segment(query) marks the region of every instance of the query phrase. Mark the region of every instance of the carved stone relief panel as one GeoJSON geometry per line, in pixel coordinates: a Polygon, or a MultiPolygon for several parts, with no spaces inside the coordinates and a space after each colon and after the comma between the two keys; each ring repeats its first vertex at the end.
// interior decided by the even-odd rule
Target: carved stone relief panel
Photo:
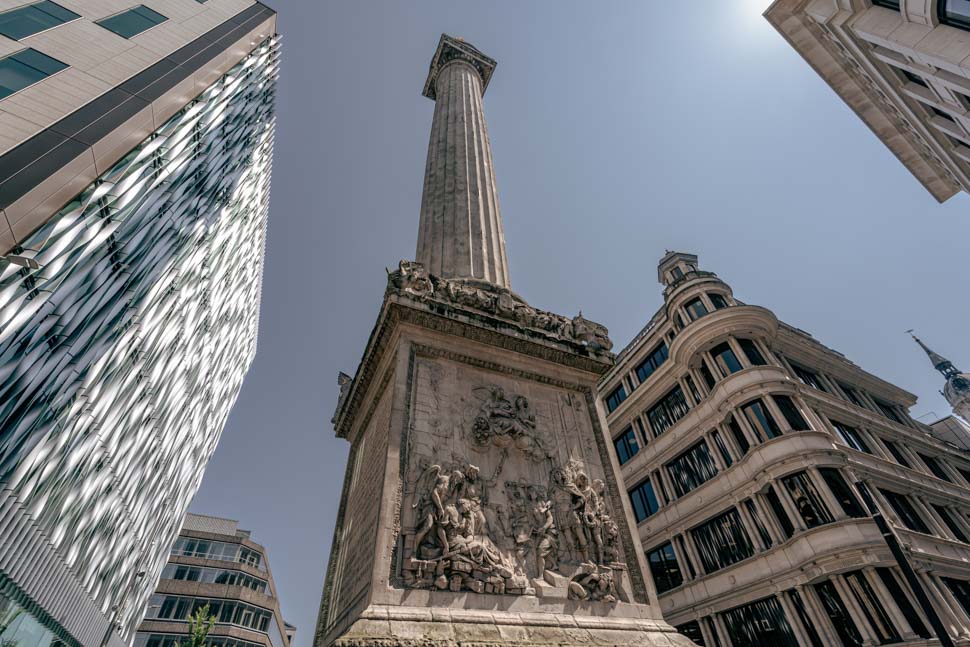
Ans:
{"type": "Polygon", "coordinates": [[[418,356],[413,365],[410,418],[404,440],[401,561],[397,575],[404,587],[611,602],[629,599],[626,566],[622,561],[618,527],[604,491],[604,474],[585,397],[580,393],[478,368],[447,359],[418,356]]]}

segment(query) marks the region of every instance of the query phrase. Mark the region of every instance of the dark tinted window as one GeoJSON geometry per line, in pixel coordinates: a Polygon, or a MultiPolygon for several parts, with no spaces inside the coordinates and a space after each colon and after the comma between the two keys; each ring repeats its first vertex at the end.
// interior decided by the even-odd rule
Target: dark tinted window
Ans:
{"type": "Polygon", "coordinates": [[[941,465],[938,459],[919,453],[918,455],[922,461],[926,464],[929,470],[938,478],[948,482],[952,482],[952,480],[941,465]]]}
{"type": "Polygon", "coordinates": [[[751,498],[744,501],[745,507],[749,514],[763,543],[767,547],[771,547],[773,544],[771,537],[763,523],[759,514],[756,506],[751,498]]]}
{"type": "Polygon", "coordinates": [[[910,600],[908,595],[906,595],[890,568],[884,567],[876,567],[876,572],[885,585],[894,601],[913,630],[917,634],[924,639],[929,639],[931,635],[910,600]]]}
{"type": "Polygon", "coordinates": [[[679,586],[684,582],[681,570],[678,564],[672,544],[668,542],[654,550],[647,553],[647,558],[658,594],[665,592],[679,586]]]}
{"type": "Polygon", "coordinates": [[[774,438],[781,435],[781,431],[778,425],[761,400],[755,400],[741,407],[745,416],[755,433],[761,440],[774,438]]]}
{"type": "Polygon", "coordinates": [[[794,527],[777,494],[771,485],[765,492],[765,498],[768,502],[775,517],[781,527],[786,538],[791,538],[794,533],[794,527]]]}
{"type": "Polygon", "coordinates": [[[654,437],[658,437],[687,413],[689,408],[681,388],[676,386],[648,411],[647,415],[654,437]]]}
{"type": "Polygon", "coordinates": [[[57,72],[67,68],[67,65],[38,51],[28,48],[0,59],[0,100],[29,86],[57,72]]]}
{"type": "Polygon", "coordinates": [[[792,368],[799,380],[805,384],[811,387],[824,392],[827,391],[816,373],[792,363],[792,368]]]}
{"type": "Polygon", "coordinates": [[[128,10],[95,22],[99,25],[125,38],[130,38],[151,28],[167,20],[167,17],[143,5],[139,5],[128,10]]]}
{"type": "Polygon", "coordinates": [[[894,442],[883,439],[883,443],[894,458],[896,462],[903,466],[910,468],[912,467],[899,447],[894,442]]]}
{"type": "Polygon", "coordinates": [[[47,0],[0,13],[0,34],[9,38],[17,40],[81,17],[79,15],[47,0]]]}
{"type": "Polygon", "coordinates": [[[728,635],[734,647],[799,647],[781,606],[776,597],[769,597],[722,613],[728,635]]]}
{"type": "Polygon", "coordinates": [[[628,426],[624,432],[614,440],[614,444],[618,459],[621,465],[630,460],[639,450],[639,446],[637,442],[636,435],[632,426],[628,426]]]}
{"type": "Polygon", "coordinates": [[[753,546],[736,509],[731,509],[704,523],[690,531],[695,543],[703,567],[706,573],[711,573],[752,556],[754,552],[753,546]]]}
{"type": "Polygon", "coordinates": [[[706,363],[707,362],[702,361],[699,369],[702,376],[709,390],[714,388],[716,384],[715,378],[713,376],[706,363]]]}
{"type": "Polygon", "coordinates": [[[685,308],[691,320],[694,321],[707,314],[708,310],[700,298],[695,298],[685,304],[685,308]]]}
{"type": "Polygon", "coordinates": [[[728,304],[726,300],[721,294],[715,293],[711,293],[708,295],[715,309],[722,309],[728,307],[728,304]]]}
{"type": "Polygon", "coordinates": [[[862,402],[857,392],[852,388],[840,383],[839,385],[845,394],[849,401],[858,406],[862,407],[866,406],[862,402]]]}
{"type": "Polygon", "coordinates": [[[728,421],[728,427],[737,443],[742,455],[746,454],[749,450],[750,446],[739,425],[732,415],[728,421]]]}
{"type": "Polygon", "coordinates": [[[843,601],[832,582],[828,580],[814,586],[823,606],[843,644],[849,647],[863,647],[862,638],[843,601]]]}
{"type": "Polygon", "coordinates": [[[904,526],[914,531],[930,535],[930,531],[923,520],[913,507],[907,497],[891,491],[880,489],[880,491],[893,509],[904,526]]]}
{"type": "Polygon", "coordinates": [[[841,441],[846,445],[854,449],[867,453],[871,453],[871,451],[862,438],[859,432],[855,428],[833,420],[831,423],[841,441]]]}
{"type": "Polygon", "coordinates": [[[626,399],[627,395],[624,387],[621,383],[607,396],[606,401],[607,408],[609,412],[613,411],[626,399]]]}
{"type": "Polygon", "coordinates": [[[728,343],[724,342],[711,349],[711,354],[714,359],[715,363],[720,370],[723,376],[727,376],[742,369],[742,367],[734,352],[728,343]]]}
{"type": "Polygon", "coordinates": [[[796,589],[790,589],[784,594],[788,595],[803,627],[807,634],[811,643],[811,647],[824,647],[820,637],[815,627],[814,621],[810,619],[800,595],[796,589]]]}
{"type": "Polygon", "coordinates": [[[799,514],[807,527],[811,528],[830,523],[834,520],[811,480],[805,472],[801,472],[782,478],[781,480],[791,497],[799,514]]]}
{"type": "Polygon", "coordinates": [[[656,369],[665,362],[668,356],[668,350],[665,343],[661,343],[658,347],[651,352],[635,369],[638,379],[641,383],[648,379],[656,369]]]}
{"type": "Polygon", "coordinates": [[[839,503],[846,515],[855,518],[860,518],[868,516],[862,507],[859,501],[850,487],[844,479],[838,469],[823,467],[819,471],[827,485],[839,503]]]}
{"type": "Polygon", "coordinates": [[[719,432],[715,430],[712,432],[711,436],[724,462],[726,467],[730,467],[733,462],[731,455],[719,432]]]}
{"type": "Polygon", "coordinates": [[[949,510],[941,506],[933,504],[933,508],[942,519],[947,527],[956,538],[958,540],[964,543],[969,543],[965,534],[952,516],[949,510]]]}
{"type": "Polygon", "coordinates": [[[899,423],[903,423],[902,419],[893,406],[875,399],[874,401],[877,407],[884,416],[899,423]]]}
{"type": "Polygon", "coordinates": [[[717,469],[706,442],[702,440],[667,464],[666,468],[671,478],[674,489],[678,496],[682,496],[717,475],[717,469]]]}
{"type": "Polygon", "coordinates": [[[649,480],[646,480],[628,492],[631,502],[636,520],[638,523],[656,513],[659,507],[653,487],[649,480]]]}
{"type": "Polygon", "coordinates": [[[702,632],[698,621],[694,620],[675,627],[676,631],[688,638],[700,647],[705,647],[705,645],[702,632]]]}
{"type": "MultiPolygon", "coordinates": [[[[966,30],[970,30],[970,3],[966,0],[938,0],[938,13],[941,23],[942,23],[966,30]]],[[[886,2],[890,0],[880,0],[886,2]]]]}
{"type": "Polygon", "coordinates": [[[772,396],[787,422],[790,428],[795,431],[805,431],[812,429],[805,420],[791,398],[783,395],[772,396]]]}
{"type": "Polygon", "coordinates": [[[744,338],[737,340],[749,362],[754,366],[759,366],[766,365],[767,363],[754,341],[749,339],[743,339],[744,338]]]}
{"type": "Polygon", "coordinates": [[[888,644],[900,642],[900,637],[896,628],[885,610],[883,605],[877,598],[868,580],[861,571],[855,571],[845,575],[845,580],[858,606],[862,611],[869,625],[875,632],[880,644],[888,644]]]}

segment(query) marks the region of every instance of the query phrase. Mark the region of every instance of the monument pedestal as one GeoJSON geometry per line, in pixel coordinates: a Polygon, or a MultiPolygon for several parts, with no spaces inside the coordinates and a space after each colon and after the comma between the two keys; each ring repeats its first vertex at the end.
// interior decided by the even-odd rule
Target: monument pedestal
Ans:
{"type": "Polygon", "coordinates": [[[619,469],[610,451],[605,422],[594,397],[597,378],[613,364],[606,329],[579,316],[572,319],[534,309],[506,288],[473,279],[445,279],[429,275],[419,264],[402,261],[399,270],[390,274],[383,308],[354,381],[345,380],[334,423],[338,435],[352,442],[315,645],[359,646],[692,645],[662,620],[645,568],[627,499],[617,486],[619,469]]]}

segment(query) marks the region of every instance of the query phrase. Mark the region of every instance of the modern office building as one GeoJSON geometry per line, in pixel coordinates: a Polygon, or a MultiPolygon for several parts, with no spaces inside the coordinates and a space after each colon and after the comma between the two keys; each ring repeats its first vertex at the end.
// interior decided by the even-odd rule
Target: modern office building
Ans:
{"type": "Polygon", "coordinates": [[[255,350],[273,141],[275,84],[279,56],[274,11],[250,0],[40,1],[2,0],[0,8],[0,408],[0,607],[20,620],[2,631],[3,643],[59,642],[74,646],[121,645],[130,642],[255,350]]]}
{"type": "Polygon", "coordinates": [[[283,620],[266,549],[252,540],[249,531],[239,529],[236,521],[188,513],[163,571],[155,592],[151,597],[143,620],[135,636],[133,647],[171,647],[180,642],[184,643],[188,634],[190,617],[198,610],[208,605],[208,613],[216,619],[205,643],[210,647],[289,647],[296,628],[283,620]]]}
{"type": "Polygon", "coordinates": [[[938,438],[933,429],[909,417],[915,396],[867,372],[805,332],[779,321],[769,309],[737,301],[730,287],[711,272],[700,270],[695,255],[671,252],[660,261],[658,272],[665,302],[599,383],[608,411],[608,424],[664,618],[698,643],[709,646],[926,644],[933,630],[856,486],[863,481],[901,542],[921,585],[951,637],[970,639],[970,453],[938,438]]]}
{"type": "Polygon", "coordinates": [[[944,201],[958,192],[970,190],[970,4],[965,0],[860,0],[849,2],[834,0],[776,0],[765,13],[766,18],[886,145],[937,200],[944,201]]]}

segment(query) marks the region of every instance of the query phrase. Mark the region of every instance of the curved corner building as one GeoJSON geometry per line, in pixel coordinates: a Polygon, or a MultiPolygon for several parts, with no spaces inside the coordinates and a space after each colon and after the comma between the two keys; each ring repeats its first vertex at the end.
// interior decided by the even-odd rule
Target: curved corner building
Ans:
{"type": "Polygon", "coordinates": [[[918,581],[950,636],[970,638],[970,453],[943,440],[943,430],[922,425],[907,414],[916,397],[868,373],[801,330],[780,322],[770,310],[737,301],[730,287],[711,272],[699,270],[696,256],[671,252],[659,262],[659,279],[664,286],[664,304],[600,382],[600,391],[608,410],[608,423],[664,618],[699,644],[721,647],[769,644],[820,647],[832,645],[933,644],[931,622],[927,619],[856,488],[863,481],[902,545],[918,581]]]}
{"type": "Polygon", "coordinates": [[[129,643],[154,588],[255,351],[274,130],[274,99],[279,54],[275,12],[249,0],[151,0],[134,5],[126,0],[4,3],[0,18],[0,460],[0,639],[25,647],[59,644],[100,647],[129,643]]]}

